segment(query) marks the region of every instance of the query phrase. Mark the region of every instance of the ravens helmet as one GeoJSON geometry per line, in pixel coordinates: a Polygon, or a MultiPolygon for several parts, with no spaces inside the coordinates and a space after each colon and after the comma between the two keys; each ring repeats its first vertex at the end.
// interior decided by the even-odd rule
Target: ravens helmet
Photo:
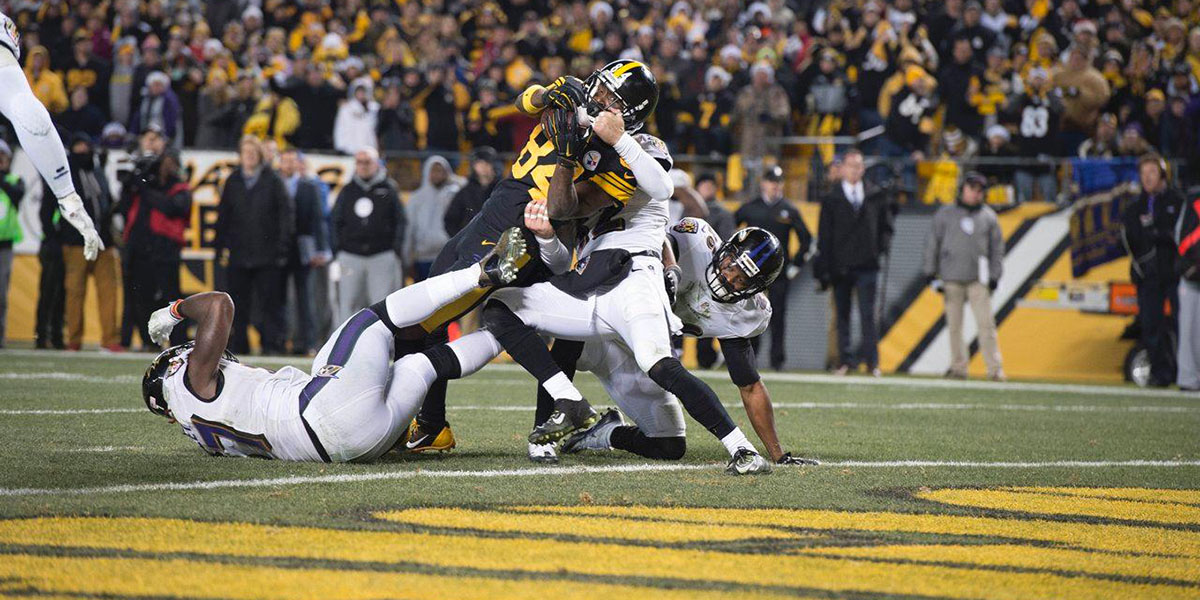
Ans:
{"type": "MultiPolygon", "coordinates": [[[[163,390],[163,382],[173,372],[172,363],[182,365],[181,357],[195,346],[195,342],[191,341],[186,343],[168,348],[158,354],[144,373],[142,384],[143,398],[149,410],[153,413],[161,416],[168,417],[168,407],[163,390]]],[[[235,355],[225,349],[222,359],[229,362],[239,362],[235,355]]]]}
{"type": "Polygon", "coordinates": [[[783,248],[776,236],[761,228],[747,227],[736,232],[715,252],[706,272],[708,286],[715,300],[722,303],[734,303],[750,297],[764,290],[775,281],[783,268],[785,259],[783,248]],[[736,268],[741,271],[742,277],[728,275],[736,268]]]}
{"type": "Polygon", "coordinates": [[[659,90],[655,77],[647,66],[640,62],[628,59],[620,59],[609,63],[589,76],[584,82],[588,99],[586,108],[589,115],[594,118],[607,108],[597,100],[597,94],[602,86],[618,98],[622,105],[622,114],[627,132],[637,132],[654,111],[658,102],[659,90]]]}

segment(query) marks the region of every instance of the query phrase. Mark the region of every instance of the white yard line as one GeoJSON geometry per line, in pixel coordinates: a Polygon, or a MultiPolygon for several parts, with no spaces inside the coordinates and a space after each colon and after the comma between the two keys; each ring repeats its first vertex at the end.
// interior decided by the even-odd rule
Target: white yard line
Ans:
{"type": "Polygon", "coordinates": [[[0,380],[34,380],[65,381],[93,383],[135,384],[141,382],[141,377],[132,375],[104,376],[97,376],[55,371],[53,372],[0,372],[0,380]]]}
{"type": "MultiPolygon", "coordinates": [[[[539,467],[516,469],[452,470],[415,470],[311,476],[294,476],[258,479],[241,479],[143,484],[132,484],[79,488],[0,488],[0,496],[71,496],[99,494],[271,487],[290,485],[355,483],[373,481],[387,481],[420,478],[500,478],[608,473],[656,472],[715,470],[722,467],[715,464],[676,464],[646,463],[599,466],[539,467]]],[[[1176,461],[1148,460],[1102,461],[994,462],[901,460],[897,461],[836,461],[822,463],[821,467],[834,468],[980,468],[1025,469],[1035,468],[1200,467],[1200,460],[1176,461]]]]}
{"type": "Polygon", "coordinates": [[[74,415],[97,414],[124,413],[133,413],[146,412],[146,408],[97,408],[95,409],[0,409],[0,415],[74,415]]]}
{"type": "MultiPolygon", "coordinates": [[[[839,376],[823,373],[762,373],[764,382],[802,383],[894,388],[941,389],[1002,392],[1033,392],[1125,397],[1130,398],[1178,398],[1200,400],[1200,394],[1176,390],[1139,388],[1127,385],[1104,385],[1037,382],[998,382],[971,380],[952,380],[927,377],[891,376],[878,378],[863,376],[839,376]]],[[[147,363],[154,357],[147,353],[96,354],[24,350],[0,350],[0,368],[3,356],[21,356],[42,357],[59,355],[118,361],[136,360],[147,363]]],[[[533,382],[518,365],[511,364],[493,364],[485,367],[484,373],[504,373],[519,374],[518,378],[500,382],[495,379],[472,380],[468,379],[453,381],[451,385],[480,381],[479,385],[529,385],[532,390],[533,382]]],[[[267,366],[304,365],[305,361],[284,357],[248,357],[248,363],[267,366]]],[[[695,374],[705,379],[728,383],[728,375],[725,371],[697,370],[695,374]]],[[[39,373],[0,373],[0,378],[31,379],[39,377],[39,373]]],[[[120,377],[132,377],[122,381],[141,381],[137,375],[107,377],[105,381],[115,381],[120,377]]],[[[60,378],[89,376],[63,373],[52,377],[60,378]]]]}
{"type": "Polygon", "coordinates": [[[103,453],[129,451],[142,451],[146,447],[138,446],[96,446],[92,447],[88,447],[65,449],[60,451],[74,453],[103,453]]]}

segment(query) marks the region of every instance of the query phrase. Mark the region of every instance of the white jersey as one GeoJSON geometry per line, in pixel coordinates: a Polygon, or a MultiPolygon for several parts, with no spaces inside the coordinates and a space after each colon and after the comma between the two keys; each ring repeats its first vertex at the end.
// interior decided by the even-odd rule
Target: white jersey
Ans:
{"type": "Polygon", "coordinates": [[[6,15],[0,12],[0,47],[6,48],[13,54],[15,58],[20,59],[20,46],[19,42],[20,36],[15,24],[13,20],[6,15]]]}
{"type": "Polygon", "coordinates": [[[320,456],[305,430],[300,411],[300,394],[313,378],[290,366],[274,372],[229,361],[221,361],[217,394],[211,401],[200,398],[190,388],[185,377],[190,349],[171,361],[163,385],[164,395],[172,414],[187,434],[209,453],[230,456],[255,456],[285,460],[320,461],[320,456]]]}
{"type": "Polygon", "coordinates": [[[684,333],[701,337],[724,338],[751,338],[762,334],[769,324],[772,309],[765,293],[761,292],[750,298],[734,303],[720,303],[713,298],[707,282],[707,270],[715,252],[723,242],[709,224],[700,219],[686,217],[669,229],[668,234],[677,249],[676,260],[682,272],[678,293],[673,309],[684,325],[684,333]]]}
{"type": "MultiPolygon", "coordinates": [[[[582,258],[597,250],[624,248],[632,253],[647,252],[660,253],[664,239],[663,233],[669,222],[669,198],[655,199],[650,197],[639,187],[623,206],[612,206],[587,220],[588,235],[580,245],[578,257],[582,258]]],[[[649,134],[634,134],[634,138],[647,154],[657,160],[670,164],[671,159],[664,143],[649,134]]]]}

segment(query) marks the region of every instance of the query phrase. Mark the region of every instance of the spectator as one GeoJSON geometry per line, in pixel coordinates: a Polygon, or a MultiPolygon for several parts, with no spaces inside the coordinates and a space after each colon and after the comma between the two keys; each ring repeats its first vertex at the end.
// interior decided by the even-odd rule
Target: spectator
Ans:
{"type": "Polygon", "coordinates": [[[365,147],[378,148],[376,133],[380,108],[379,103],[372,99],[373,89],[370,78],[365,78],[351,83],[349,97],[338,109],[334,125],[334,148],[340,152],[350,155],[358,149],[365,147]]]}
{"type": "Polygon", "coordinates": [[[728,240],[736,230],[736,223],[734,215],[726,209],[717,196],[718,186],[715,177],[710,173],[703,173],[696,179],[695,186],[697,192],[703,200],[708,210],[708,215],[705,219],[722,240],[728,240]]]}
{"type": "Polygon", "coordinates": [[[39,217],[43,235],[39,245],[38,257],[40,266],[37,312],[35,328],[35,347],[39,349],[64,349],[63,329],[65,312],[64,267],[61,237],[64,228],[71,227],[63,224],[56,202],[44,200],[40,202],[39,217]]]}
{"type": "MultiPolygon", "coordinates": [[[[94,56],[92,38],[86,29],[79,29],[72,34],[72,55],[64,71],[66,89],[70,92],[80,87],[85,88],[92,103],[100,109],[102,114],[107,114],[109,104],[107,95],[110,70],[108,65],[94,56]]],[[[97,127],[104,125],[100,123],[97,127]]]]}
{"type": "Polygon", "coordinates": [[[1018,122],[1016,144],[1022,157],[1028,159],[1016,170],[1015,179],[1018,202],[1032,201],[1035,186],[1041,193],[1042,200],[1049,202],[1056,201],[1057,183],[1053,165],[1031,164],[1035,162],[1046,162],[1045,157],[1053,154],[1060,119],[1063,111],[1061,99],[1051,87],[1049,77],[1043,68],[1033,68],[1029,74],[1025,94],[1012,100],[1006,110],[1010,118],[1018,122]]]}
{"type": "Polygon", "coordinates": [[[1126,207],[1123,217],[1123,237],[1131,259],[1131,278],[1137,288],[1141,342],[1148,351],[1151,365],[1150,386],[1165,387],[1175,382],[1176,373],[1171,364],[1171,340],[1175,332],[1173,320],[1167,318],[1164,306],[1169,303],[1171,310],[1177,310],[1179,303],[1176,264],[1178,249],[1175,239],[1175,228],[1183,207],[1183,195],[1166,181],[1166,165],[1158,155],[1145,155],[1139,161],[1138,168],[1142,191],[1136,201],[1126,207]]]}
{"type": "Polygon", "coordinates": [[[135,135],[145,131],[152,126],[159,128],[169,147],[178,148],[182,146],[182,115],[181,108],[177,95],[170,89],[170,79],[163,71],[153,71],[146,78],[146,85],[142,92],[136,113],[132,116],[130,130],[135,135]]]}
{"type": "MultiPolygon", "coordinates": [[[[140,333],[142,346],[147,347],[151,343],[146,325],[151,313],[181,295],[180,286],[181,250],[185,240],[184,235],[191,216],[191,189],[181,175],[181,163],[177,153],[167,149],[167,139],[153,123],[142,136],[142,155],[138,157],[134,170],[124,178],[120,202],[115,210],[125,215],[123,238],[126,254],[123,267],[126,311],[121,333],[123,347],[130,347],[132,331],[136,328],[140,333]]],[[[182,343],[186,337],[185,328],[179,327],[171,340],[172,344],[182,343]]]]}
{"type": "Polygon", "coordinates": [[[347,318],[356,311],[382,299],[388,294],[399,288],[402,281],[400,267],[405,244],[407,218],[396,187],[382,167],[377,153],[372,148],[365,148],[355,153],[355,175],[339,192],[331,215],[335,255],[340,274],[338,281],[339,320],[347,318]]]}
{"type": "MultiPolygon", "coordinates": [[[[1168,111],[1163,120],[1162,134],[1160,139],[1161,149],[1165,155],[1184,158],[1187,164],[1195,165],[1197,160],[1200,156],[1200,145],[1198,141],[1200,135],[1200,103],[1193,114],[1189,114],[1188,106],[1189,100],[1182,96],[1172,96],[1168,103],[1168,111]]],[[[1195,181],[1195,170],[1192,170],[1191,178],[1184,177],[1184,181],[1195,181]]]]}
{"type": "Polygon", "coordinates": [[[1078,153],[1080,158],[1103,159],[1112,159],[1117,153],[1117,117],[1110,113],[1106,113],[1098,119],[1094,135],[1080,145],[1078,153]]]}
{"type": "Polygon", "coordinates": [[[283,182],[265,161],[261,142],[252,136],[244,136],[239,144],[239,166],[226,180],[222,189],[216,225],[216,239],[214,245],[223,263],[227,265],[226,289],[239,309],[235,314],[229,349],[236,353],[248,353],[247,327],[255,314],[259,316],[254,324],[260,335],[262,352],[266,354],[280,354],[284,353],[285,318],[283,270],[291,254],[296,223],[295,208],[283,182]]]}
{"type": "Polygon", "coordinates": [[[1109,83],[1100,72],[1091,65],[1091,48],[1080,44],[1074,44],[1069,48],[1067,61],[1055,70],[1052,76],[1053,85],[1060,90],[1064,98],[1063,105],[1061,143],[1058,150],[1063,155],[1070,156],[1075,154],[1080,143],[1085,140],[1093,129],[1101,111],[1108,102],[1110,95],[1109,83]]]}
{"type": "Polygon", "coordinates": [[[1145,95],[1144,109],[1138,120],[1143,128],[1143,135],[1149,145],[1157,152],[1161,152],[1164,131],[1169,121],[1165,118],[1166,106],[1166,97],[1160,89],[1152,89],[1145,95]]]}
{"type": "Polygon", "coordinates": [[[286,149],[280,156],[279,174],[295,208],[296,222],[295,234],[289,255],[285,278],[291,280],[296,300],[296,307],[291,349],[293,354],[314,356],[316,352],[315,317],[313,305],[314,287],[311,276],[312,269],[326,264],[329,249],[328,230],[320,192],[316,184],[303,176],[303,157],[297,149],[286,149]]]}
{"type": "Polygon", "coordinates": [[[404,259],[414,268],[410,271],[415,281],[420,281],[426,278],[434,260],[450,237],[444,227],[446,210],[464,184],[463,178],[454,174],[447,160],[441,156],[435,154],[424,161],[421,186],[410,196],[405,212],[407,217],[404,259]]]}
{"type": "MultiPolygon", "coordinates": [[[[736,211],[734,219],[737,223],[765,229],[773,234],[793,256],[784,277],[780,277],[768,288],[768,296],[773,310],[769,326],[771,335],[770,362],[773,369],[781,371],[786,361],[786,316],[790,282],[797,274],[805,261],[812,243],[812,237],[798,209],[783,196],[783,169],[777,165],[766,168],[760,183],[761,193],[757,198],[747,202],[736,211]],[[794,231],[800,246],[791,249],[790,239],[794,231]]],[[[751,341],[757,353],[761,336],[751,341]]]]}
{"type": "Polygon", "coordinates": [[[229,83],[227,74],[223,71],[213,71],[204,86],[199,92],[197,112],[199,116],[196,134],[195,144],[198,148],[209,149],[229,148],[233,145],[232,136],[241,129],[236,122],[236,111],[232,88],[229,83]]]}
{"type": "Polygon", "coordinates": [[[416,150],[415,123],[415,116],[412,106],[402,95],[401,89],[398,83],[392,83],[385,86],[384,91],[384,98],[380,108],[377,124],[377,138],[382,151],[409,151],[416,150]]]}
{"type": "Polygon", "coordinates": [[[7,144],[0,140],[0,349],[5,345],[5,331],[7,312],[7,301],[13,261],[13,245],[22,241],[22,232],[18,217],[19,207],[25,193],[25,183],[19,175],[11,172],[12,152],[7,144]]]}
{"type": "Polygon", "coordinates": [[[1139,157],[1153,152],[1152,147],[1148,143],[1143,136],[1143,128],[1139,123],[1135,122],[1126,126],[1122,133],[1117,149],[1120,156],[1129,157],[1139,157]]]}
{"type": "Polygon", "coordinates": [[[998,185],[1007,186],[1013,185],[1014,171],[1010,160],[1018,155],[1018,151],[1011,143],[1011,133],[1002,125],[991,125],[987,130],[986,144],[980,149],[979,155],[982,160],[979,165],[978,171],[987,177],[990,186],[998,185]]]}
{"type": "MultiPolygon", "coordinates": [[[[905,74],[906,87],[891,98],[891,108],[885,123],[886,133],[882,140],[882,152],[885,156],[906,157],[912,161],[924,161],[934,127],[934,118],[939,102],[934,93],[936,80],[919,67],[911,66],[905,74]]],[[[915,164],[909,163],[903,172],[904,190],[911,192],[916,192],[915,164]]]]}
{"type": "Polygon", "coordinates": [[[137,47],[130,39],[123,39],[117,43],[115,51],[116,56],[108,84],[109,116],[111,120],[123,125],[131,122],[132,108],[134,101],[134,77],[137,64],[137,47]]]}
{"type": "MultiPolygon", "coordinates": [[[[290,141],[299,130],[304,120],[296,103],[290,98],[281,95],[269,89],[258,101],[253,112],[246,121],[242,130],[243,134],[254,137],[265,143],[269,141],[280,147],[288,147],[290,141]]],[[[327,121],[329,118],[319,118],[316,120],[327,121]]]]}
{"type": "Polygon", "coordinates": [[[1180,279],[1178,293],[1179,303],[1177,312],[1179,324],[1177,363],[1177,383],[1181,390],[1200,391],[1200,196],[1193,192],[1191,200],[1182,207],[1175,238],[1178,248],[1177,269],[1180,279]]]}
{"type": "Polygon", "coordinates": [[[34,94],[50,113],[56,114],[68,109],[68,101],[63,82],[59,74],[52,70],[47,49],[42,46],[35,46],[30,51],[25,64],[25,73],[34,94]]]}
{"type": "Polygon", "coordinates": [[[707,68],[704,75],[705,87],[690,103],[685,103],[685,110],[679,116],[689,127],[692,150],[696,155],[728,155],[731,150],[731,115],[734,105],[734,96],[727,88],[733,76],[720,67],[714,65],[707,68]]]}
{"type": "MultiPolygon", "coordinates": [[[[120,351],[120,318],[117,311],[117,291],[121,281],[120,260],[112,236],[112,220],[114,204],[106,176],[95,153],[92,140],[86,134],[78,133],[71,138],[68,156],[75,188],[82,199],[84,208],[97,228],[105,247],[91,263],[83,257],[83,237],[72,227],[64,228],[62,232],[65,281],[67,349],[79,350],[83,339],[84,307],[88,276],[92,277],[97,296],[99,324],[101,333],[101,347],[110,351],[120,351]]],[[[75,89],[76,94],[86,94],[86,88],[75,89]]]]}
{"type": "Polygon", "coordinates": [[[988,379],[1001,382],[1006,379],[1002,366],[990,296],[997,286],[1002,273],[1004,244],[996,213],[983,202],[987,183],[982,173],[970,172],[964,178],[957,203],[944,205],[936,212],[924,252],[924,273],[935,289],[945,295],[945,315],[951,347],[951,364],[947,377],[964,380],[967,376],[969,357],[962,333],[964,304],[969,302],[977,327],[980,351],[986,364],[988,379]]]}
{"type": "Polygon", "coordinates": [[[451,237],[457,235],[478,213],[498,182],[501,170],[495,150],[490,147],[485,146],[473,150],[470,161],[471,174],[467,181],[455,195],[445,213],[444,226],[446,234],[451,237]]]}
{"type": "Polygon", "coordinates": [[[946,105],[945,121],[947,126],[952,126],[969,135],[978,135],[982,126],[982,119],[978,111],[971,103],[970,91],[972,85],[977,83],[983,72],[975,62],[971,39],[964,37],[956,37],[952,42],[951,60],[944,64],[938,76],[940,93],[946,105]]]}
{"type": "MultiPolygon", "coordinates": [[[[327,81],[320,67],[310,63],[300,74],[301,79],[289,81],[280,87],[280,93],[292,99],[300,115],[321,115],[332,116],[337,114],[339,101],[344,95],[327,81]]],[[[296,147],[304,149],[321,148],[333,148],[333,119],[327,118],[318,118],[302,119],[292,136],[292,142],[296,147]]]]}
{"type": "Polygon", "coordinates": [[[767,138],[780,136],[784,133],[790,113],[790,106],[786,91],[774,81],[775,70],[768,62],[761,61],[751,68],[751,85],[741,90],[737,98],[733,115],[734,124],[737,131],[737,152],[741,153],[743,162],[751,173],[756,172],[767,149],[767,138]]]}
{"type": "Polygon", "coordinates": [[[454,152],[458,150],[459,126],[459,108],[455,103],[454,68],[449,66],[436,66],[428,73],[429,83],[424,93],[423,107],[428,116],[428,123],[433,124],[427,128],[425,134],[425,148],[432,151],[454,152]]]}
{"type": "MultiPolygon", "coordinates": [[[[853,97],[854,89],[839,62],[842,58],[834,48],[827,48],[821,51],[817,65],[808,69],[802,77],[802,86],[807,88],[808,93],[803,100],[810,116],[808,134],[818,136],[831,136],[841,133],[844,115],[855,98],[853,97]]],[[[833,157],[833,148],[831,144],[822,144],[818,146],[824,164],[831,162],[833,157]]]]}
{"type": "Polygon", "coordinates": [[[70,108],[59,115],[57,121],[68,136],[78,133],[82,133],[92,139],[98,139],[102,132],[102,128],[106,122],[104,114],[100,108],[89,102],[88,88],[80,86],[74,89],[70,95],[70,108]]]}
{"type": "Polygon", "coordinates": [[[872,375],[880,376],[877,342],[875,299],[881,255],[888,252],[892,233],[891,212],[886,198],[878,191],[867,188],[862,179],[864,171],[861,152],[853,150],[846,153],[843,159],[841,184],[821,201],[817,257],[814,263],[814,273],[823,290],[833,286],[836,308],[836,321],[840,365],[836,371],[841,376],[863,363],[872,375]],[[852,297],[857,297],[862,339],[857,353],[850,346],[850,316],[852,297]]]}

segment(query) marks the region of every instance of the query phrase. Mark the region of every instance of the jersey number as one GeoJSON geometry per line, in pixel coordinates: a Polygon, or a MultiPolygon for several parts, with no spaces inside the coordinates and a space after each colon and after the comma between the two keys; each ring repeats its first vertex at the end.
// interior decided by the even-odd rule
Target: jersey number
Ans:
{"type": "Polygon", "coordinates": [[[512,177],[519,180],[530,177],[536,189],[544,195],[548,190],[550,178],[553,176],[556,164],[539,164],[542,158],[549,156],[554,150],[552,141],[548,140],[539,144],[537,140],[543,132],[539,124],[533,132],[512,168],[512,177]]]}
{"type": "Polygon", "coordinates": [[[1020,127],[1020,132],[1023,137],[1030,138],[1041,138],[1047,135],[1049,119],[1049,112],[1046,107],[1040,106],[1026,106],[1022,112],[1022,117],[1020,127]]]}
{"type": "Polygon", "coordinates": [[[256,456],[271,457],[271,445],[264,435],[244,433],[222,423],[205,420],[193,415],[191,419],[193,427],[208,448],[218,454],[224,453],[225,449],[222,439],[232,443],[240,450],[246,454],[256,456]]]}

